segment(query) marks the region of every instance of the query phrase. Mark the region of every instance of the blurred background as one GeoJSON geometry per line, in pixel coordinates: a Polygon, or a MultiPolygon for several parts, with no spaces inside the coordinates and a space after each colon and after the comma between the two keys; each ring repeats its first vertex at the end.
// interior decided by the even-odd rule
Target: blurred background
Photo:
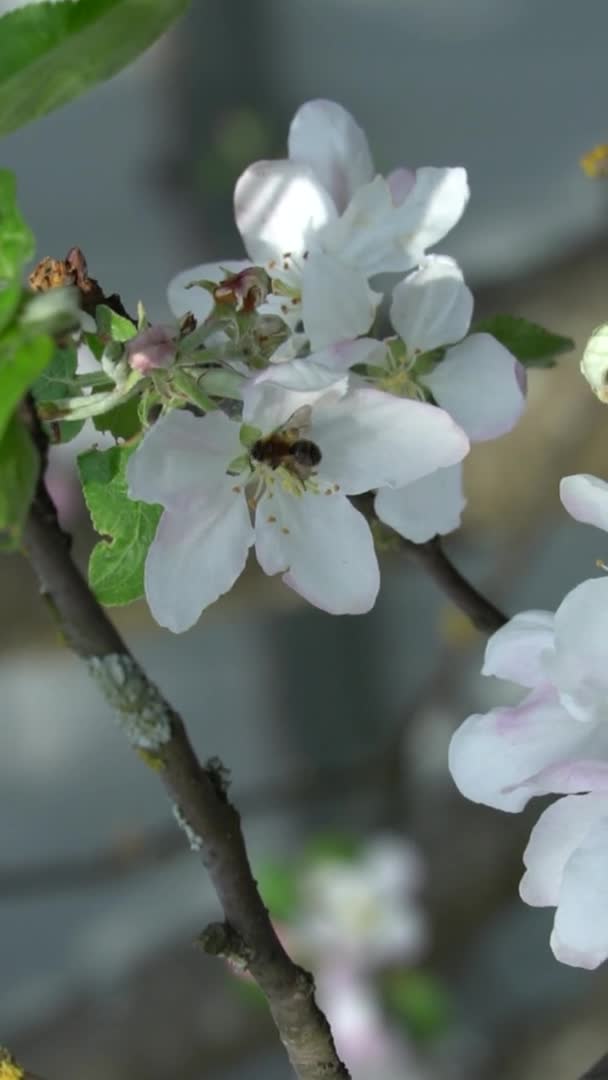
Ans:
{"type": "MultiPolygon", "coordinates": [[[[513,434],[473,451],[466,470],[469,504],[463,529],[446,545],[455,563],[509,613],[528,607],[551,608],[606,555],[603,536],[567,519],[556,494],[561,475],[584,470],[606,476],[607,415],[578,373],[580,347],[608,313],[608,187],[584,178],[578,159],[597,142],[608,140],[608,10],[604,0],[508,0],[259,0],[251,5],[195,0],[183,22],[131,69],[70,106],[2,140],[0,162],[17,173],[22,209],[38,237],[38,258],[81,246],[94,276],[132,310],[140,297],[153,317],[166,317],[165,287],[172,274],[194,263],[242,253],[231,215],[232,187],[241,169],[256,158],[283,156],[289,119],[301,101],[332,97],[350,109],[368,133],[379,172],[403,164],[467,165],[473,194],[464,219],[439,249],[458,258],[476,294],[478,315],[504,311],[527,316],[577,340],[578,349],[551,371],[532,372],[528,413],[513,434]]],[[[528,909],[517,899],[522,850],[540,807],[513,817],[465,803],[452,786],[446,767],[449,735],[468,713],[496,705],[505,689],[478,676],[483,641],[413,564],[387,557],[380,600],[370,616],[337,620],[309,608],[255,568],[188,633],[177,638],[153,625],[143,604],[112,613],[137,655],[186,718],[202,758],[219,755],[230,768],[255,869],[288,943],[316,969],[357,1080],[574,1079],[607,1048],[608,977],[558,966],[547,946],[552,913],[528,909]],[[387,905],[405,927],[427,921],[415,948],[379,958],[363,953],[330,970],[311,928],[331,904],[338,935],[354,920],[383,934],[387,905]],[[369,895],[368,846],[383,841],[396,851],[388,894],[369,895]],[[403,837],[417,846],[421,863],[414,872],[398,852],[403,837]],[[306,884],[315,865],[330,875],[316,891],[306,884]],[[352,891],[335,886],[350,866],[352,891]]],[[[0,592],[5,612],[0,635],[0,1039],[46,1080],[251,1080],[288,1080],[288,1068],[265,1010],[252,989],[192,945],[195,935],[220,912],[197,861],[184,850],[154,778],[128,750],[85,672],[58,640],[24,561],[10,557],[0,562],[0,592]]],[[[84,566],[92,539],[74,481],[70,447],[54,452],[50,480],[84,566]]]]}

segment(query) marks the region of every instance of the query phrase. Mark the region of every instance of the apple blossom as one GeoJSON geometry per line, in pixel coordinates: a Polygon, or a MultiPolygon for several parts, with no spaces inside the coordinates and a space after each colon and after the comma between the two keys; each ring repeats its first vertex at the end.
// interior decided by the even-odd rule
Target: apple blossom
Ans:
{"type": "Polygon", "coordinates": [[[457,462],[468,452],[468,439],[447,413],[428,404],[398,398],[367,386],[350,385],[348,377],[330,369],[335,351],[363,361],[378,343],[363,340],[305,359],[267,369],[248,383],[243,404],[244,427],[218,411],[199,418],[186,411],[174,411],[158,419],[128,462],[129,497],[165,507],[145,564],[145,590],[152,613],[159,623],[179,633],[194,624],[203,610],[232,586],[244,568],[249,547],[255,544],[257,560],[267,574],[282,573],[285,583],[321,609],[335,614],[366,612],[373,606],[379,587],[379,572],[370,528],[346,496],[415,480],[440,466],[457,462]],[[277,459],[271,444],[302,412],[306,413],[304,438],[315,447],[317,459],[304,467],[282,449],[277,459]],[[248,444],[242,446],[243,431],[253,435],[248,444]]]}
{"type": "MultiPolygon", "coordinates": [[[[460,219],[469,196],[465,169],[424,167],[417,170],[397,169],[387,179],[375,173],[366,136],[346,109],[334,102],[318,99],[301,105],[291,123],[288,140],[289,159],[257,162],[244,171],[235,187],[235,218],[246,249],[253,262],[265,266],[274,287],[260,311],[280,316],[293,332],[302,321],[304,336],[314,350],[367,333],[373,321],[381,296],[370,288],[369,279],[382,272],[403,272],[415,266],[428,248],[440,241],[460,219]]],[[[183,310],[185,284],[209,275],[209,267],[197,267],[181,274],[170,286],[170,302],[183,310]]]]}
{"type": "Polygon", "coordinates": [[[608,957],[608,910],[605,905],[608,865],[608,672],[604,647],[608,634],[608,578],[587,579],[567,594],[555,613],[533,610],[516,615],[488,641],[482,673],[511,681],[528,691],[518,705],[494,708],[485,714],[470,716],[452,737],[449,756],[451,774],[462,793],[472,800],[511,812],[521,811],[532,796],[551,794],[567,795],[544,812],[532,834],[525,858],[527,869],[521,888],[522,897],[531,904],[556,905],[557,909],[551,944],[557,958],[566,963],[593,968],[608,957]]]}

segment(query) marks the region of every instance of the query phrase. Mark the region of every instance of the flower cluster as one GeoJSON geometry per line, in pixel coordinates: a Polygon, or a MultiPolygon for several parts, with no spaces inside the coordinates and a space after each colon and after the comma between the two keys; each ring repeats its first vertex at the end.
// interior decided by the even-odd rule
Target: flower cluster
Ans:
{"type": "Polygon", "coordinates": [[[160,410],[128,464],[130,498],[163,506],[163,513],[145,565],[145,591],[156,621],[176,632],[189,628],[207,606],[232,587],[244,567],[251,546],[265,574],[282,574],[285,583],[319,608],[334,614],[368,612],[379,589],[379,570],[370,528],[350,497],[374,492],[376,516],[406,538],[419,543],[457,528],[464,503],[460,465],[472,441],[493,438],[512,428],[525,403],[525,373],[511,353],[488,333],[470,333],[473,299],[454,260],[426,253],[460,220],[469,196],[464,168],[399,168],[385,177],[375,173],[366,137],[347,111],[331,101],[312,101],[299,108],[290,126],[287,160],[258,162],[246,170],[235,185],[235,216],[249,260],[196,267],[179,274],[169,287],[169,302],[180,323],[180,333],[148,329],[128,348],[128,386],[145,379],[160,410]],[[384,294],[378,290],[379,274],[390,275],[389,313],[394,333],[385,338],[372,335],[384,294]]]}
{"type": "MultiPolygon", "coordinates": [[[[488,641],[483,672],[519,685],[527,692],[520,703],[469,717],[452,738],[449,767],[459,788],[469,799],[511,812],[520,811],[533,796],[552,794],[562,796],[543,812],[532,832],[524,857],[526,869],[520,888],[522,898],[531,905],[557,907],[550,945],[558,961],[592,969],[608,958],[608,672],[605,643],[608,638],[608,579],[604,576],[584,581],[566,595],[556,612],[529,611],[516,615],[488,641]]],[[[608,484],[588,474],[564,477],[559,494],[566,509],[576,519],[608,531],[608,484]]]]}

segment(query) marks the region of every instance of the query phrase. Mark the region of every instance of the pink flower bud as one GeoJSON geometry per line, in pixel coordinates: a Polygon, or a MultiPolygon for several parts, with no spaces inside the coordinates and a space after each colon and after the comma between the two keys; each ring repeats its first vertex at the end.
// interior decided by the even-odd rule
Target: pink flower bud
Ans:
{"type": "Polygon", "coordinates": [[[160,325],[152,326],[138,334],[126,343],[127,358],[131,368],[145,375],[155,368],[166,368],[171,365],[175,357],[176,348],[174,332],[170,328],[160,325]]]}

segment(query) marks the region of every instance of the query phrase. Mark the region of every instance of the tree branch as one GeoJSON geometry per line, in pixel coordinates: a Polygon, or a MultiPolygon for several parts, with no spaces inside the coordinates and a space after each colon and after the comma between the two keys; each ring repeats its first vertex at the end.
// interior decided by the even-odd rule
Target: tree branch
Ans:
{"type": "Polygon", "coordinates": [[[418,544],[401,538],[400,545],[410,558],[424,568],[455,605],[461,609],[471,620],[474,626],[483,633],[492,634],[508,622],[508,617],[479,592],[456,568],[447,557],[438,538],[436,537],[426,543],[418,544]]]}
{"type": "Polygon", "coordinates": [[[608,1080],[608,1054],[606,1054],[587,1071],[580,1077],[580,1080],[608,1080]]]}
{"type": "MultiPolygon", "coordinates": [[[[71,558],[66,539],[58,525],[54,507],[41,478],[24,532],[24,551],[33,568],[67,643],[87,664],[133,747],[158,774],[174,807],[175,817],[207,868],[220,901],[231,940],[239,943],[239,954],[246,957],[247,968],[264,993],[293,1068],[300,1080],[348,1080],[349,1073],[337,1055],[328,1022],[315,1003],[313,978],[290,959],[278,939],[255,883],[247,856],[239,815],[227,797],[227,775],[217,761],[203,767],[197,758],[181,718],[151,683],[94,597],[71,558]]],[[[44,457],[44,438],[32,408],[30,422],[35,440],[44,457]]]]}

